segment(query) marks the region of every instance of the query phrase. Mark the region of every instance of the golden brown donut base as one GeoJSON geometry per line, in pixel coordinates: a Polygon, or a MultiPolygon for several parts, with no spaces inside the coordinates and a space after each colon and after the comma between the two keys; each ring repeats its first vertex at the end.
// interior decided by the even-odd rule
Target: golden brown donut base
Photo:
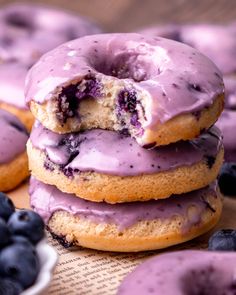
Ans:
{"type": "Polygon", "coordinates": [[[161,172],[154,174],[120,177],[122,176],[107,175],[94,172],[85,172],[75,173],[73,178],[65,176],[63,172],[59,170],[58,166],[52,164],[53,172],[44,167],[46,156],[43,151],[33,147],[30,139],[27,144],[27,149],[29,160],[29,167],[33,176],[45,183],[57,186],[61,191],[74,194],[84,199],[97,202],[105,201],[109,203],[116,203],[138,201],[146,201],[152,199],[163,199],[168,197],[173,194],[180,194],[201,188],[206,186],[216,179],[223,161],[223,148],[217,155],[215,162],[210,169],[206,162],[202,161],[191,166],[184,166],[168,171],[161,172]]]}
{"type": "Polygon", "coordinates": [[[30,131],[32,127],[34,122],[34,118],[30,110],[26,110],[18,108],[9,104],[2,102],[0,102],[0,109],[3,109],[13,114],[20,119],[20,120],[26,127],[28,131],[30,131]]]}
{"type": "MultiPolygon", "coordinates": [[[[108,251],[127,252],[134,252],[166,248],[192,239],[208,231],[214,227],[218,221],[220,217],[222,209],[222,200],[220,197],[208,196],[208,201],[211,207],[216,211],[214,212],[208,208],[206,208],[200,223],[191,227],[188,232],[184,233],[182,229],[185,220],[183,216],[177,216],[173,218],[163,220],[159,219],[148,221],[140,221],[125,230],[119,231],[117,225],[105,223],[96,223],[90,220],[73,215],[65,211],[58,211],[54,212],[48,224],[49,229],[52,234],[56,236],[66,244],[73,244],[89,248],[108,251]]],[[[188,212],[189,215],[194,214],[194,208],[190,208],[188,212]]]]}
{"type": "MultiPolygon", "coordinates": [[[[41,104],[31,101],[30,108],[35,118],[36,118],[47,128],[57,133],[68,133],[83,130],[97,128],[112,130],[116,131],[121,130],[121,126],[118,123],[115,115],[114,104],[114,98],[108,99],[106,100],[85,99],[87,100],[81,100],[79,114],[83,124],[80,123],[80,119],[76,117],[67,119],[66,123],[60,124],[57,120],[55,114],[57,112],[56,107],[56,102],[52,100],[41,104]]],[[[140,138],[136,138],[140,145],[150,144],[159,146],[161,145],[165,145],[182,140],[190,140],[197,137],[202,131],[207,129],[214,124],[222,112],[224,104],[224,95],[220,94],[215,100],[211,106],[200,111],[196,116],[191,113],[181,114],[166,122],[153,127],[149,129],[144,130],[144,135],[140,138]]],[[[123,129],[126,126],[122,126],[123,129]]]]}
{"type": "Polygon", "coordinates": [[[14,188],[18,185],[29,176],[28,161],[26,150],[25,152],[19,155],[14,159],[11,162],[3,164],[0,164],[0,176],[1,174],[0,181],[0,191],[8,191],[14,188]]]}

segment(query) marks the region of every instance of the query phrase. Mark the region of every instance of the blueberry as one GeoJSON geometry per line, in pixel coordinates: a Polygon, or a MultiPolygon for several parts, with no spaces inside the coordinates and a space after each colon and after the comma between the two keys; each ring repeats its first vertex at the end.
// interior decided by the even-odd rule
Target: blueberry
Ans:
{"type": "Polygon", "coordinates": [[[224,163],[221,169],[220,174],[218,180],[219,186],[222,193],[226,195],[232,196],[236,195],[236,163],[224,163]]]}
{"type": "Polygon", "coordinates": [[[236,230],[230,229],[223,229],[216,232],[211,236],[209,240],[208,247],[209,250],[226,251],[236,251],[236,230]]]}
{"type": "Polygon", "coordinates": [[[28,248],[18,244],[13,244],[6,247],[0,252],[0,273],[2,277],[10,278],[17,281],[24,288],[31,286],[35,281],[39,272],[39,261],[37,256],[33,252],[28,250],[28,248]]]}
{"type": "Polygon", "coordinates": [[[1,217],[0,220],[0,248],[4,247],[6,245],[10,242],[10,233],[7,226],[6,222],[1,217]]]}
{"type": "Polygon", "coordinates": [[[8,222],[8,227],[10,231],[13,235],[22,235],[26,237],[34,244],[35,244],[41,240],[44,236],[44,223],[42,219],[38,214],[33,211],[27,210],[20,210],[13,213],[8,222]]]}
{"type": "Polygon", "coordinates": [[[22,286],[17,282],[11,279],[7,278],[0,278],[0,295],[19,295],[23,290],[22,286]]]}
{"type": "Polygon", "coordinates": [[[0,192],[0,217],[6,220],[7,221],[11,215],[15,212],[15,208],[13,203],[4,193],[0,192]]]}
{"type": "Polygon", "coordinates": [[[11,243],[14,244],[22,245],[23,247],[27,247],[28,249],[29,250],[30,250],[35,253],[35,248],[28,238],[23,236],[17,235],[13,235],[11,238],[11,243]]]}

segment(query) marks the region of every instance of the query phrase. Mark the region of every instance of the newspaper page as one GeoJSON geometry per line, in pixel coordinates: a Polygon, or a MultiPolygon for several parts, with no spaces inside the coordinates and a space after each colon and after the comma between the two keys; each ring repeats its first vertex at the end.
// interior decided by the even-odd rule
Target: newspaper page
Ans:
{"type": "MultiPolygon", "coordinates": [[[[88,295],[115,295],[118,287],[123,277],[135,268],[139,264],[147,258],[160,253],[176,250],[185,249],[203,249],[207,248],[208,239],[212,232],[186,243],[160,251],[153,251],[137,253],[117,253],[98,251],[77,247],[66,249],[48,235],[48,242],[55,247],[59,255],[59,260],[54,273],[54,276],[49,289],[46,295],[88,295]]],[[[220,222],[214,230],[221,228],[236,228],[236,221],[235,217],[236,207],[236,199],[225,197],[223,213],[220,222]]],[[[13,200],[17,208],[29,208],[29,199],[27,191],[27,182],[17,189],[9,194],[13,200]]]]}

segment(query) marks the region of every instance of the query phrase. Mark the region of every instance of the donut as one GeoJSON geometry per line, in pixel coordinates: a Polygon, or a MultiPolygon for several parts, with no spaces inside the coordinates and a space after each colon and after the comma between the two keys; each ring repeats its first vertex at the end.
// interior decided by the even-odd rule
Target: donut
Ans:
{"type": "Polygon", "coordinates": [[[24,83],[28,68],[24,65],[20,63],[14,62],[7,62],[0,64],[0,108],[8,111],[12,113],[20,119],[22,123],[26,126],[29,131],[33,124],[34,120],[33,116],[29,110],[25,102],[24,91],[24,83]]]}
{"type": "Polygon", "coordinates": [[[54,186],[45,184],[35,179],[31,179],[29,192],[31,207],[42,216],[51,234],[66,246],[77,245],[90,248],[109,251],[132,252],[163,248],[189,240],[204,233],[213,227],[220,217],[222,206],[222,200],[214,184],[200,190],[176,197],[174,196],[165,200],[116,204],[99,203],[87,201],[77,197],[72,194],[67,194],[60,191],[54,186]]]}
{"type": "Polygon", "coordinates": [[[223,160],[223,152],[222,139],[218,129],[214,127],[193,141],[184,141],[167,146],[163,146],[148,150],[140,147],[134,139],[129,136],[114,131],[95,129],[77,133],[67,134],[56,134],[37,123],[33,129],[28,142],[27,148],[31,173],[38,179],[48,184],[55,185],[61,190],[68,193],[73,193],[82,198],[97,202],[105,201],[109,203],[115,203],[166,198],[173,194],[180,194],[206,186],[216,178],[223,160]]]}
{"type": "Polygon", "coordinates": [[[12,189],[20,183],[29,175],[28,166],[28,161],[26,151],[26,143],[28,139],[28,133],[26,129],[19,119],[12,114],[4,110],[0,110],[0,124],[1,128],[0,137],[0,191],[7,191],[12,189]]]}
{"type": "Polygon", "coordinates": [[[45,55],[32,67],[27,76],[26,83],[26,99],[34,116],[47,128],[57,133],[68,133],[88,129],[98,128],[126,132],[136,139],[139,144],[146,148],[167,144],[181,140],[192,139],[211,126],[217,119],[223,108],[223,96],[224,89],[221,74],[212,62],[194,49],[178,42],[161,38],[145,37],[139,34],[128,33],[126,34],[105,34],[86,36],[72,41],[58,47],[45,55]]]}
{"type": "Polygon", "coordinates": [[[67,41],[83,36],[100,32],[100,28],[82,16],[78,16],[72,13],[44,6],[31,4],[13,4],[1,8],[0,13],[0,57],[3,61],[10,60],[17,60],[30,66],[36,62],[40,56],[46,52],[67,41]]]}
{"type": "Polygon", "coordinates": [[[142,263],[123,280],[118,290],[117,295],[148,295],[152,294],[159,295],[207,294],[224,295],[231,295],[235,294],[235,270],[236,254],[231,252],[220,252],[197,250],[186,250],[184,251],[179,251],[158,255],[142,263]]]}

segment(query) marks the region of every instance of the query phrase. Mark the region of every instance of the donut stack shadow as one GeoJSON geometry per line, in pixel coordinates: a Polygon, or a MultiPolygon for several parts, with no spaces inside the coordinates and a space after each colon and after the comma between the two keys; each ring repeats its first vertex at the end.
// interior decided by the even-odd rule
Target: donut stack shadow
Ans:
{"type": "MultiPolygon", "coordinates": [[[[28,96],[31,110],[37,120],[34,126],[27,144],[27,149],[32,177],[30,183],[30,198],[32,208],[43,217],[51,234],[65,246],[76,245],[106,251],[133,252],[166,248],[192,239],[212,229],[219,220],[222,209],[222,200],[217,187],[216,178],[223,161],[223,150],[221,134],[216,127],[210,127],[217,119],[223,107],[223,103],[216,103],[223,100],[223,86],[218,86],[222,91],[214,93],[211,105],[196,114],[191,113],[191,120],[183,116],[176,121],[177,126],[184,125],[183,129],[205,122],[188,140],[177,133],[174,127],[167,124],[162,126],[163,132],[156,135],[157,141],[153,141],[156,126],[145,138],[140,139],[140,134],[146,134],[145,125],[138,119],[140,115],[137,102],[140,98],[134,85],[123,85],[114,87],[115,79],[107,74],[102,76],[89,70],[89,75],[79,75],[75,78],[73,70],[60,86],[54,84],[53,89],[46,89],[47,83],[38,83],[51,79],[50,70],[38,78],[44,65],[54,71],[54,77],[60,74],[59,66],[65,68],[68,63],[67,59],[81,51],[75,46],[86,43],[96,44],[96,35],[86,39],[78,39],[49,53],[30,70],[27,82],[28,96]],[[123,119],[112,126],[107,123],[111,114],[123,119]],[[164,138],[165,144],[159,144],[160,134],[170,134],[164,138]],[[52,98],[45,99],[47,93],[53,93],[52,98]],[[134,133],[133,126],[137,127],[141,133],[134,133]],[[60,65],[53,66],[56,62],[60,57],[60,65]],[[44,97],[38,98],[43,93],[44,97]],[[110,91],[108,96],[108,86],[110,91]]],[[[127,34],[125,38],[140,41],[140,36],[135,34],[127,34]]],[[[166,41],[166,47],[173,45],[177,46],[174,41],[166,41]]],[[[219,85],[223,83],[219,73],[217,77],[219,85]]],[[[109,36],[104,37],[98,36],[106,43],[109,36]]],[[[120,38],[120,35],[113,35],[109,38],[120,38]]],[[[216,71],[214,65],[210,64],[212,71],[216,71]]],[[[174,88],[181,87],[175,84],[174,88]]]]}

